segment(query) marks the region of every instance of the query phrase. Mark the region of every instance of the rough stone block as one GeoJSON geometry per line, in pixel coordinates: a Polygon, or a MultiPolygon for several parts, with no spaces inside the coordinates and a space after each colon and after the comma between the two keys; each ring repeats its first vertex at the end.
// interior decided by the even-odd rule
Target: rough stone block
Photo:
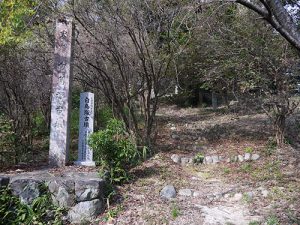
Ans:
{"type": "Polygon", "coordinates": [[[171,198],[175,198],[176,196],[176,191],[173,185],[168,185],[166,186],[161,190],[160,195],[162,198],[170,199],[171,198]]]}
{"type": "Polygon", "coordinates": [[[104,208],[103,205],[103,201],[98,199],[94,199],[96,200],[80,202],[70,209],[68,213],[68,218],[72,224],[81,224],[85,222],[93,220],[98,215],[102,212],[104,208]]]}
{"type": "Polygon", "coordinates": [[[30,179],[20,179],[13,181],[10,185],[10,187],[12,190],[13,195],[15,195],[19,197],[22,203],[27,204],[31,204],[33,200],[40,196],[41,194],[41,189],[42,181],[30,179]]]}
{"type": "Polygon", "coordinates": [[[181,163],[181,157],[179,155],[175,154],[174,153],[171,157],[172,160],[176,163],[181,163]]]}
{"type": "Polygon", "coordinates": [[[52,199],[54,204],[59,206],[68,208],[73,206],[75,203],[75,184],[73,180],[68,179],[62,180],[64,179],[56,179],[58,180],[53,180],[48,183],[48,188],[50,192],[52,195],[52,199]]]}
{"type": "Polygon", "coordinates": [[[0,188],[5,187],[7,187],[9,183],[10,179],[9,177],[0,176],[0,188]]]}
{"type": "Polygon", "coordinates": [[[100,179],[96,179],[98,180],[79,180],[75,181],[75,189],[76,201],[80,202],[83,201],[89,201],[98,198],[98,199],[102,199],[103,198],[104,186],[104,180],[100,179]]]}

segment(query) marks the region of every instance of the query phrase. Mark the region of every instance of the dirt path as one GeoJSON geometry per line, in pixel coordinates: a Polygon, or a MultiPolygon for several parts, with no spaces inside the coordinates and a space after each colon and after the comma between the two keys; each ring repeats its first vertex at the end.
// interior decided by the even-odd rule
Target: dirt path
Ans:
{"type": "Polygon", "coordinates": [[[172,162],[171,154],[177,154],[183,157],[191,157],[199,153],[206,155],[221,155],[226,158],[233,154],[240,154],[245,153],[245,148],[263,155],[266,141],[270,135],[267,131],[268,122],[265,116],[260,114],[244,116],[228,115],[221,113],[217,114],[212,112],[200,112],[196,109],[162,108],[159,113],[160,127],[158,137],[159,153],[132,171],[135,178],[132,182],[119,188],[120,196],[119,202],[113,205],[100,220],[110,218],[108,222],[100,222],[100,224],[172,224],[176,225],[191,224],[199,225],[204,224],[235,224],[240,225],[247,224],[298,224],[299,204],[299,161],[291,156],[285,156],[294,163],[281,163],[279,168],[269,163],[280,157],[276,155],[250,163],[222,163],[207,165],[187,166],[172,162]],[[173,185],[178,193],[175,198],[168,200],[160,197],[160,190],[167,185],[173,185]],[[292,180],[283,173],[285,168],[290,168],[294,171],[292,180]],[[289,196],[285,196],[286,188],[290,188],[289,196]],[[282,175],[279,181],[274,174],[282,175]],[[269,172],[263,169],[269,164],[269,172]],[[257,179],[264,175],[264,179],[257,179]],[[290,216],[284,212],[290,212],[290,216]]]}

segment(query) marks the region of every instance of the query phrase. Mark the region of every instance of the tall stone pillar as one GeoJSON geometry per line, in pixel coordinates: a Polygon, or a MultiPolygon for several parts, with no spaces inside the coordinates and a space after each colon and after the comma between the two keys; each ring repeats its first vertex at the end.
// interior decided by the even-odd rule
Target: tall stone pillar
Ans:
{"type": "Polygon", "coordinates": [[[68,18],[61,18],[56,21],[55,43],[54,60],[54,68],[52,82],[52,91],[51,114],[50,148],[49,151],[49,165],[61,167],[65,166],[68,160],[69,148],[69,134],[70,112],[71,102],[70,104],[71,93],[72,73],[73,41],[74,29],[72,20],[68,18]]]}

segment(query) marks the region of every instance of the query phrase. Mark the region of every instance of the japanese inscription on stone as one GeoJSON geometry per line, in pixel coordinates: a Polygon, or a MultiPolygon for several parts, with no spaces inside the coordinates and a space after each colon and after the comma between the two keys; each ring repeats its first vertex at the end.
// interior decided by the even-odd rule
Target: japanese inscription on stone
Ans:
{"type": "Polygon", "coordinates": [[[73,36],[74,32],[72,20],[67,18],[62,18],[56,21],[55,45],[54,60],[54,68],[52,82],[52,91],[51,114],[51,125],[50,140],[49,161],[50,165],[57,166],[63,166],[68,162],[69,140],[70,97],[71,95],[72,69],[72,54],[73,36]]]}
{"type": "Polygon", "coordinates": [[[88,140],[89,136],[93,131],[94,111],[94,94],[89,92],[85,92],[80,94],[80,111],[79,132],[78,154],[78,159],[79,160],[74,163],[78,165],[91,166],[95,166],[95,162],[93,162],[93,153],[88,144],[88,140]]]}

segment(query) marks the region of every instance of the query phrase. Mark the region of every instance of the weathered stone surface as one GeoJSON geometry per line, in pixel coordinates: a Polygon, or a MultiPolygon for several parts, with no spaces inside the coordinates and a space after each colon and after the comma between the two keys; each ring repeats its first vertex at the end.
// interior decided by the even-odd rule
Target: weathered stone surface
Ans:
{"type": "Polygon", "coordinates": [[[238,155],[238,160],[239,162],[243,162],[244,161],[244,157],[242,155],[238,155]]]}
{"type": "Polygon", "coordinates": [[[171,157],[172,160],[176,163],[181,163],[181,157],[179,155],[175,154],[174,153],[171,157]]]}
{"type": "Polygon", "coordinates": [[[262,190],[261,193],[263,197],[268,197],[269,193],[269,191],[267,190],[262,190]]]}
{"type": "Polygon", "coordinates": [[[233,196],[232,200],[235,201],[240,201],[241,200],[243,196],[242,193],[237,193],[233,196]]]}
{"type": "Polygon", "coordinates": [[[93,219],[102,212],[103,208],[103,201],[102,201],[98,199],[94,199],[96,200],[80,202],[73,207],[72,207],[68,213],[68,218],[72,224],[81,224],[84,222],[90,221],[93,219]]]}
{"type": "Polygon", "coordinates": [[[184,165],[190,164],[194,161],[193,160],[192,158],[188,158],[185,157],[181,158],[181,165],[186,166],[184,165]]]}
{"type": "Polygon", "coordinates": [[[80,94],[80,114],[79,129],[78,150],[78,159],[75,163],[76,165],[89,166],[95,166],[95,162],[93,160],[93,150],[89,147],[88,142],[89,137],[92,132],[93,132],[94,122],[94,94],[89,92],[85,92],[80,94]]]}
{"type": "Polygon", "coordinates": [[[217,155],[213,155],[212,157],[211,155],[212,161],[212,163],[215,164],[220,162],[219,157],[217,155]]]}
{"type": "Polygon", "coordinates": [[[254,161],[259,159],[260,157],[261,156],[257,154],[254,154],[251,156],[251,160],[255,160],[254,161]]]}
{"type": "Polygon", "coordinates": [[[193,195],[193,191],[190,189],[181,189],[178,191],[178,195],[185,196],[192,196],[193,195]]]}
{"type": "Polygon", "coordinates": [[[25,204],[31,204],[33,200],[40,196],[41,192],[40,187],[41,189],[42,182],[38,180],[28,179],[18,179],[20,180],[16,180],[11,183],[10,184],[10,188],[12,189],[12,193],[20,198],[21,202],[25,204]]]}
{"type": "Polygon", "coordinates": [[[180,136],[176,134],[172,134],[171,137],[172,139],[176,140],[180,140],[180,136]]]}
{"type": "Polygon", "coordinates": [[[251,160],[251,154],[249,153],[245,153],[244,160],[247,161],[251,160]]]}
{"type": "Polygon", "coordinates": [[[177,197],[176,196],[176,191],[173,185],[168,185],[166,186],[161,190],[160,195],[163,199],[164,198],[169,199],[177,197]]]}
{"type": "Polygon", "coordinates": [[[73,206],[74,204],[75,206],[75,192],[74,194],[75,185],[73,180],[69,179],[65,178],[67,179],[61,179],[50,181],[48,184],[48,188],[52,196],[53,203],[61,207],[65,207],[68,208],[73,206]]]}
{"type": "Polygon", "coordinates": [[[68,160],[69,144],[69,131],[70,107],[71,109],[70,102],[72,74],[72,52],[74,29],[72,19],[65,18],[56,21],[55,43],[54,62],[54,67],[52,79],[51,125],[49,149],[49,162],[51,165],[60,167],[65,166],[68,160]]]}
{"type": "Polygon", "coordinates": [[[1,176],[0,177],[0,189],[1,187],[5,187],[9,184],[10,178],[9,177],[1,176]]]}
{"type": "Polygon", "coordinates": [[[205,162],[206,164],[210,164],[213,163],[213,160],[211,156],[206,156],[205,158],[205,162]]]}
{"type": "Polygon", "coordinates": [[[85,201],[89,201],[97,198],[99,199],[103,199],[104,185],[104,180],[100,179],[96,179],[98,180],[79,180],[75,181],[75,189],[76,201],[80,201],[78,202],[85,201]]]}

